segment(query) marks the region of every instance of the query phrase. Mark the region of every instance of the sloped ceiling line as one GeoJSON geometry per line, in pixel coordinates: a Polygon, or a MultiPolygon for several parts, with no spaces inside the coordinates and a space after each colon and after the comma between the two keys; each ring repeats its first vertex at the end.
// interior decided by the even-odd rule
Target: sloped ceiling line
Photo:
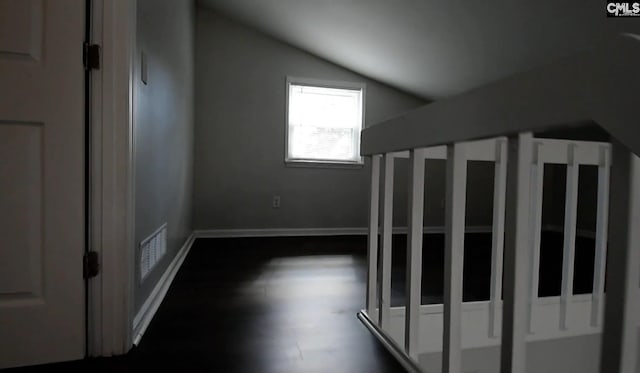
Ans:
{"type": "Polygon", "coordinates": [[[613,34],[624,32],[640,33],[640,20],[606,18],[604,1],[581,0],[509,2],[494,0],[480,2],[462,1],[407,0],[199,0],[198,5],[213,10],[268,35],[361,74],[429,100],[444,98],[589,48],[600,40],[613,34]]]}

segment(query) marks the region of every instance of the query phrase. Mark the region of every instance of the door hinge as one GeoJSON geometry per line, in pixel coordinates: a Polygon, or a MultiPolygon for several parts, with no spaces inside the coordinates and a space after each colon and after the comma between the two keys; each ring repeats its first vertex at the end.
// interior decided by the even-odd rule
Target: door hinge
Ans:
{"type": "Polygon", "coordinates": [[[101,48],[99,44],[94,44],[84,43],[83,48],[83,60],[84,66],[86,70],[92,70],[100,68],[100,60],[101,48]]]}
{"type": "Polygon", "coordinates": [[[99,264],[98,253],[94,251],[90,251],[85,253],[83,259],[83,278],[87,279],[95,277],[99,274],[100,266],[99,264]]]}

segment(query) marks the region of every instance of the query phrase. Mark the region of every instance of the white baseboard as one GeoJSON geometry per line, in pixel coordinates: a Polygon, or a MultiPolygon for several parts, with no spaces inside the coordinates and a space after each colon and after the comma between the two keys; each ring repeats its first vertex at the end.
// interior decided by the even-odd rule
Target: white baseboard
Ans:
{"type": "MultiPolygon", "coordinates": [[[[341,227],[339,228],[269,228],[247,229],[212,229],[196,230],[194,233],[196,238],[228,238],[251,237],[284,237],[307,236],[336,236],[355,235],[360,236],[368,234],[368,228],[364,227],[355,227],[347,228],[341,227]]],[[[468,233],[492,233],[492,226],[467,226],[465,230],[468,233]]],[[[445,230],[444,226],[427,226],[422,230],[426,234],[442,234],[445,230]]],[[[576,233],[578,237],[595,239],[595,232],[588,230],[578,229],[576,233]]],[[[554,225],[544,225],[542,230],[545,231],[563,233],[563,227],[554,225]]],[[[393,227],[393,234],[406,234],[408,230],[407,227],[393,227]]]]}
{"type": "Polygon", "coordinates": [[[167,268],[149,296],[144,303],[139,311],[135,316],[133,322],[133,344],[138,345],[143,335],[158,309],[162,302],[172,282],[190,250],[195,240],[196,236],[195,232],[188,237],[186,241],[167,268]]]}
{"type": "MultiPolygon", "coordinates": [[[[197,238],[221,238],[244,237],[282,237],[305,236],[323,236],[368,235],[368,228],[364,227],[354,227],[352,228],[281,228],[249,229],[218,229],[196,230],[194,233],[197,238]]],[[[488,233],[492,232],[492,226],[466,226],[466,233],[488,233]]],[[[423,229],[424,234],[431,234],[444,233],[445,229],[444,226],[428,226],[423,229]]],[[[407,227],[393,227],[393,234],[407,234],[407,227]]]]}

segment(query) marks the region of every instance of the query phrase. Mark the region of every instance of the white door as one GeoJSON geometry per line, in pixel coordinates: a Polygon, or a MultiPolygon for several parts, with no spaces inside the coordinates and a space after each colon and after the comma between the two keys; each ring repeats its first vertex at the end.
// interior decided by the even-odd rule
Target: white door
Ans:
{"type": "Polygon", "coordinates": [[[84,358],[84,286],[82,268],[84,217],[84,141],[83,137],[84,87],[82,52],[84,25],[84,0],[0,0],[0,368],[84,358]]]}

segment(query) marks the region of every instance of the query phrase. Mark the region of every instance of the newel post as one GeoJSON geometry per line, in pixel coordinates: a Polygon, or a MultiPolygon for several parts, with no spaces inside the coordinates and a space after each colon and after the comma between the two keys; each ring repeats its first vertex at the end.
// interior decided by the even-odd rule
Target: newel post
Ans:
{"type": "Polygon", "coordinates": [[[526,368],[526,343],[525,339],[528,329],[527,319],[530,295],[531,264],[530,245],[530,200],[532,156],[533,150],[531,133],[525,133],[509,138],[508,143],[507,185],[506,196],[506,217],[504,263],[502,344],[501,351],[501,373],[524,373],[526,368]]]}
{"type": "Polygon", "coordinates": [[[610,220],[608,236],[608,264],[606,274],[606,295],[603,332],[601,347],[601,360],[600,371],[604,373],[621,372],[619,373],[635,372],[638,337],[638,314],[640,310],[638,299],[640,278],[640,159],[622,144],[614,140],[612,144],[612,159],[610,193],[610,220]]]}

